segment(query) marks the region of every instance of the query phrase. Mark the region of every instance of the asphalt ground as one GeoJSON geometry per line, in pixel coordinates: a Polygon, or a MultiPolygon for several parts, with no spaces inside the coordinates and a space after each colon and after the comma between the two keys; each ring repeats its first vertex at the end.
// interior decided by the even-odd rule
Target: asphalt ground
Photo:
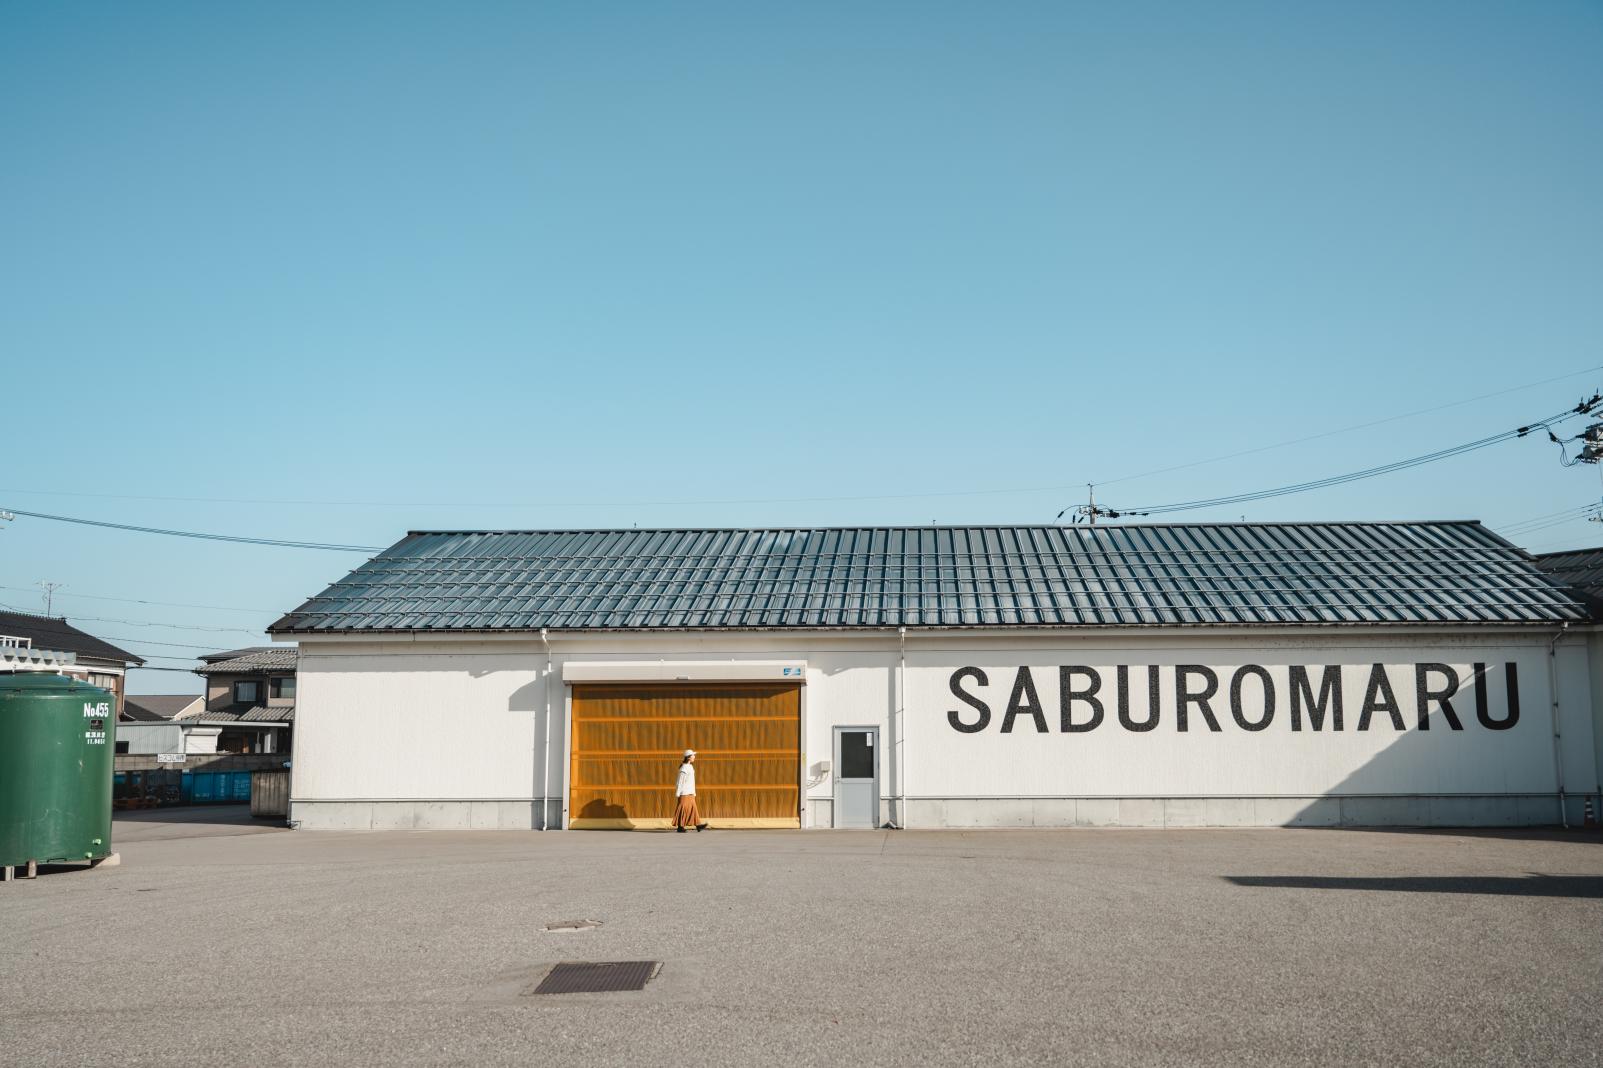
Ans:
{"type": "Polygon", "coordinates": [[[138,1064],[820,1064],[1598,1064],[1603,1058],[1603,837],[1573,833],[1373,832],[1310,830],[586,833],[447,832],[325,833],[262,830],[233,813],[198,819],[118,819],[119,868],[58,870],[0,887],[0,1063],[33,1065],[138,1064]],[[561,960],[660,960],[661,972],[642,992],[535,996],[526,993],[561,960]],[[599,919],[600,928],[551,934],[548,922],[599,919]]]}

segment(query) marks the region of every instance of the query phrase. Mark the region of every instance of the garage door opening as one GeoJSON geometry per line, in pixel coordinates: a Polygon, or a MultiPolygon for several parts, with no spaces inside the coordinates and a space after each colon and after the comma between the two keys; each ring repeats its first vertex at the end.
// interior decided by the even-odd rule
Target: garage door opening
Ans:
{"type": "Polygon", "coordinates": [[[685,748],[697,750],[697,794],[701,817],[715,828],[795,828],[800,826],[800,687],[788,684],[746,683],[642,684],[579,684],[573,688],[569,826],[576,829],[651,829],[671,827],[677,769],[685,748]]]}

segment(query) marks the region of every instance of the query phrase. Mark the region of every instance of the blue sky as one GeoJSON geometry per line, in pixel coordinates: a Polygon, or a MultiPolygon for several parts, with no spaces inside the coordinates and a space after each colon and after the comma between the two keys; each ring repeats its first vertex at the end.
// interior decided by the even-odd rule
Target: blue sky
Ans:
{"type": "MultiPolygon", "coordinates": [[[[1385,4],[6,4],[0,14],[0,332],[9,459],[0,468],[0,507],[167,527],[384,546],[409,528],[1043,522],[1098,483],[1499,392],[1498,396],[1366,429],[1106,486],[1098,498],[1117,507],[1193,499],[1338,473],[1474,439],[1562,409],[1603,384],[1603,8],[1593,3],[1385,4]]],[[[64,582],[56,609],[148,655],[251,643],[267,622],[361,560],[348,554],[220,545],[20,519],[0,529],[0,603],[38,610],[37,580],[64,582]],[[100,598],[224,606],[189,609],[100,598]]],[[[1597,501],[1598,469],[1561,467],[1546,441],[1522,441],[1349,487],[1175,517],[1179,519],[1481,518],[1496,527],[1597,501]]],[[[1535,549],[1603,543],[1603,528],[1577,517],[1518,539],[1535,549]]],[[[193,690],[188,675],[139,673],[135,692],[193,690]]]]}

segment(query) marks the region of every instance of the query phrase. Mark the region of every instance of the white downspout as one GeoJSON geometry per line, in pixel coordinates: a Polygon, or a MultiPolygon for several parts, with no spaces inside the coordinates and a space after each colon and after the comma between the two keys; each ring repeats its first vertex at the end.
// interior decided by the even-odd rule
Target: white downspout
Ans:
{"type": "Polygon", "coordinates": [[[898,697],[898,734],[901,751],[898,770],[898,775],[901,798],[899,806],[900,826],[906,830],[909,826],[907,812],[907,757],[908,749],[906,735],[906,661],[905,650],[906,626],[899,626],[899,656],[897,693],[898,697]]]}
{"type": "Polygon", "coordinates": [[[1561,751],[1561,733],[1559,723],[1560,711],[1558,689],[1558,675],[1556,663],[1556,646],[1566,633],[1569,625],[1566,620],[1550,642],[1548,663],[1556,786],[1562,827],[1568,829],[1561,751]]]}
{"type": "Polygon", "coordinates": [[[552,657],[547,628],[541,628],[540,635],[546,654],[545,670],[542,687],[544,695],[545,712],[544,719],[544,744],[541,780],[541,801],[540,830],[544,833],[548,828],[549,794],[549,764],[551,724],[551,702],[550,681],[552,673],[552,657]]]}

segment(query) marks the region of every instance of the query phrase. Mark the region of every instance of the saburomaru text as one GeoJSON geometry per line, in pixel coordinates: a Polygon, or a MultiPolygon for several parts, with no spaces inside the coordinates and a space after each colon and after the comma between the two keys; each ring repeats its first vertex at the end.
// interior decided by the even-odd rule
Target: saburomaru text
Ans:
{"type": "MultiPolygon", "coordinates": [[[[1148,665],[1134,684],[1144,691],[1132,707],[1132,665],[1116,665],[1109,680],[1104,669],[1083,665],[1058,666],[1059,697],[1056,728],[1063,733],[1083,733],[1103,728],[1149,733],[1166,723],[1180,733],[1194,729],[1221,732],[1228,721],[1246,732],[1266,731],[1285,708],[1290,731],[1344,731],[1353,720],[1353,704],[1343,690],[1342,665],[1290,665],[1284,694],[1268,668],[1254,664],[1241,665],[1223,679],[1219,670],[1204,665],[1180,664],[1172,668],[1172,684],[1164,687],[1159,665],[1148,665]]],[[[1505,698],[1499,716],[1492,715],[1487,664],[1474,663],[1466,678],[1447,663],[1414,663],[1410,713],[1418,730],[1429,730],[1438,723],[1453,731],[1464,731],[1466,720],[1488,731],[1505,731],[1515,726],[1521,716],[1517,664],[1504,662],[1497,687],[1505,698]],[[1468,714],[1463,694],[1467,686],[1474,711],[1468,714]]],[[[1034,668],[1017,667],[1001,717],[993,713],[990,675],[978,666],[956,668],[950,678],[950,692],[967,707],[948,710],[948,721],[953,730],[970,735],[988,730],[999,717],[1001,733],[1028,731],[1050,733],[1049,716],[1038,694],[1034,668]]],[[[1377,725],[1399,731],[1406,730],[1405,709],[1384,663],[1370,664],[1365,690],[1356,708],[1356,731],[1368,731],[1377,725]]]]}

